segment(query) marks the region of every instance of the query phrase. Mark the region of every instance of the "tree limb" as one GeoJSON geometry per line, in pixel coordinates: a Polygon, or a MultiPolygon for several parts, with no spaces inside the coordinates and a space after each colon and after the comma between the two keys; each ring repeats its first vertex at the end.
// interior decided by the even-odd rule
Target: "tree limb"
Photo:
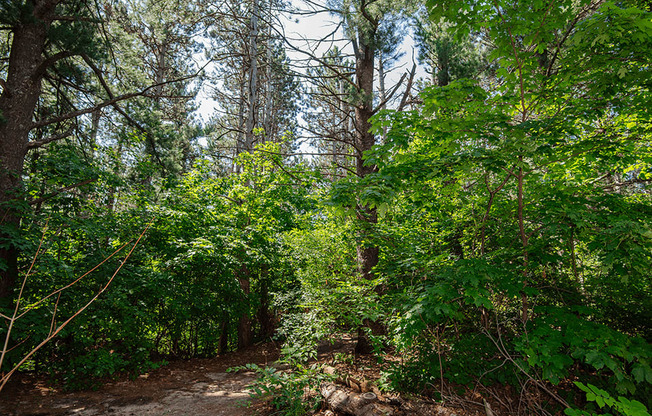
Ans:
{"type": "Polygon", "coordinates": [[[401,85],[408,73],[404,73],[398,82],[390,92],[386,98],[374,109],[372,111],[372,115],[377,113],[380,109],[382,109],[393,96],[401,85]]]}
{"type": "Polygon", "coordinates": [[[139,91],[120,95],[87,108],[81,109],[47,119],[35,121],[31,126],[31,129],[42,127],[57,123],[77,117],[81,115],[88,114],[108,106],[112,106],[115,104],[125,100],[141,96],[145,96],[149,91],[159,86],[180,82],[196,77],[203,70],[203,66],[199,71],[194,74],[172,80],[167,81],[150,85],[139,91]]]}
{"type": "Polygon", "coordinates": [[[405,107],[408,102],[408,100],[412,86],[416,71],[417,65],[413,61],[413,66],[410,72],[410,76],[409,76],[405,92],[404,93],[400,103],[398,107],[398,111],[402,111],[405,107]]]}
{"type": "Polygon", "coordinates": [[[41,147],[46,144],[51,142],[60,140],[70,136],[73,132],[74,126],[64,132],[54,135],[44,139],[34,141],[30,141],[27,145],[27,149],[29,150],[41,147]]]}
{"type": "Polygon", "coordinates": [[[93,179],[89,179],[79,182],[75,184],[64,187],[54,191],[46,196],[28,201],[28,205],[34,205],[45,201],[54,197],[59,194],[84,185],[97,181],[97,177],[93,179]]]}
{"type": "Polygon", "coordinates": [[[36,69],[32,75],[32,80],[38,80],[42,78],[48,68],[53,65],[60,60],[77,55],[76,53],[69,51],[61,51],[45,59],[36,69]]]}

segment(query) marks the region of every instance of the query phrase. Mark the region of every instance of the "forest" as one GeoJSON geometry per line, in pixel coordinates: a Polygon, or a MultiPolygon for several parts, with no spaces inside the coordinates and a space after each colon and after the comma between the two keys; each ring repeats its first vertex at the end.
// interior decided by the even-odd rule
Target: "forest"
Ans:
{"type": "MultiPolygon", "coordinates": [[[[271,0],[1,0],[0,13],[0,403],[6,383],[22,374],[36,374],[70,392],[93,388],[118,377],[136,377],[174,361],[214,357],[273,340],[289,372],[250,365],[261,377],[255,389],[260,396],[271,396],[275,414],[303,415],[325,406],[318,393],[327,377],[315,362],[318,344],[351,336],[355,351],[343,361],[370,359],[381,365],[377,391],[424,396],[444,404],[478,390],[495,404],[499,391],[520,399],[518,406],[494,407],[495,415],[649,415],[652,401],[652,8],[646,0],[271,0]],[[324,33],[290,33],[289,26],[304,21],[323,22],[324,33]]],[[[482,415],[493,416],[486,400],[482,415]]]]}

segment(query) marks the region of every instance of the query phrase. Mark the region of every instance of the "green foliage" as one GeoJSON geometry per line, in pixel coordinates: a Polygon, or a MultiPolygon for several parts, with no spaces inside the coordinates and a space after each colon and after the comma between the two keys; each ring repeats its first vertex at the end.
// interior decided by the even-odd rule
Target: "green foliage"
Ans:
{"type": "MultiPolygon", "coordinates": [[[[575,382],[576,386],[586,393],[586,400],[590,402],[595,402],[600,409],[606,408],[612,408],[621,415],[628,416],[649,416],[650,414],[642,403],[635,400],[628,400],[627,398],[620,396],[616,399],[606,392],[590,384],[586,385],[580,382],[575,382]]],[[[596,415],[596,413],[569,408],[565,410],[565,414],[569,416],[591,416],[596,415]]],[[[599,414],[610,415],[607,413],[601,413],[599,414]]]]}
{"type": "MultiPolygon", "coordinates": [[[[272,314],[271,292],[284,293],[294,280],[292,269],[285,257],[286,247],[279,235],[297,226],[299,216],[311,206],[306,192],[313,179],[309,174],[304,175],[300,166],[280,169],[277,164],[283,162],[259,153],[242,157],[243,173],[227,178],[215,177],[203,162],[169,188],[152,204],[151,195],[135,193],[139,203],[124,210],[110,212],[102,202],[111,199],[117,183],[107,175],[101,175],[89,194],[74,195],[56,194],[33,217],[25,247],[35,252],[42,222],[49,217],[42,250],[38,256],[23,299],[25,315],[16,325],[10,345],[25,341],[7,355],[7,369],[49,333],[53,315],[56,310],[55,322],[60,323],[87,302],[111,276],[125,253],[119,254],[66,290],[40,303],[39,299],[79,278],[145,227],[144,218],[154,218],[148,233],[106,292],[57,337],[34,356],[37,372],[47,368],[53,376],[72,389],[123,372],[134,374],[154,367],[161,356],[191,357],[213,355],[222,348],[233,349],[237,347],[237,323],[243,315],[252,319],[254,336],[261,339],[269,335],[270,318],[258,318],[272,314]],[[248,290],[243,289],[242,279],[248,279],[248,290]]],[[[74,151],[66,147],[57,147],[45,157],[36,160],[42,175],[58,178],[55,188],[84,174],[74,151]],[[43,167],[59,168],[69,163],[65,172],[51,171],[43,167]]],[[[266,149],[272,153],[276,149],[271,144],[266,149]]],[[[36,190],[41,182],[34,180],[36,190]]]]}
{"type": "MultiPolygon", "coordinates": [[[[6,229],[0,248],[14,246],[22,249],[21,270],[28,266],[42,236],[44,242],[27,285],[21,312],[26,312],[11,337],[5,370],[50,333],[52,325],[74,314],[103,286],[124,257],[122,252],[101,263],[154,218],[146,237],[107,291],[50,344],[33,357],[36,372],[46,369],[72,389],[123,372],[134,374],[156,366],[156,358],[206,356],[238,347],[238,325],[249,320],[256,339],[268,337],[276,313],[284,359],[294,367],[292,373],[248,365],[262,377],[252,386],[256,397],[273,396],[273,405],[287,415],[306,414],[318,401],[310,394],[326,377],[304,363],[316,356],[317,342],[336,332],[355,332],[370,321],[388,325],[388,338],[369,336],[378,348],[388,341],[404,359],[383,374],[383,388],[430,392],[444,383],[557,387],[575,379],[589,402],[584,410],[566,409],[567,415],[588,415],[603,410],[630,416],[646,415],[652,395],[652,277],[652,204],[650,199],[652,174],[651,14],[629,2],[535,1],[528,7],[508,1],[435,0],[427,2],[432,22],[423,22],[419,35],[433,65],[448,78],[421,92],[422,105],[414,111],[380,111],[373,127],[385,140],[365,154],[365,163],[375,168],[363,178],[347,177],[328,186],[304,166],[281,157],[288,144],[267,143],[237,157],[233,174],[216,173],[210,160],[196,160],[182,144],[194,140],[200,131],[185,125],[187,100],[172,119],[164,119],[165,105],[143,99],[124,107],[148,128],[146,134],[121,125],[109,128],[111,137],[100,144],[80,132],[78,141],[60,142],[32,153],[25,167],[26,200],[21,233],[6,229]],[[358,280],[356,247],[380,246],[380,259],[372,280],[358,280]],[[463,61],[461,51],[486,51],[478,42],[491,46],[490,56],[463,61]],[[356,220],[362,206],[376,210],[377,225],[356,220]],[[40,301],[100,264],[96,270],[59,294],[40,301]],[[481,80],[463,78],[478,71],[485,58],[489,69],[481,80]]],[[[366,11],[382,21],[378,29],[348,1],[336,4],[345,17],[345,30],[374,47],[396,40],[391,1],[371,3],[366,11]]],[[[76,51],[93,36],[90,22],[52,25],[51,49],[76,51]]],[[[2,4],[2,18],[9,26],[19,21],[29,4],[2,4]]],[[[85,73],[64,59],[56,67],[62,77],[79,80],[85,73]]],[[[67,110],[65,99],[47,95],[38,111],[67,110]]],[[[333,50],[326,61],[346,69],[351,65],[333,50]]],[[[323,111],[338,124],[343,111],[339,104],[323,111]]],[[[282,78],[286,95],[294,97],[294,80],[282,78]]],[[[325,90],[350,92],[336,82],[323,84],[325,90]]],[[[279,134],[256,127],[257,140],[279,134]]],[[[289,120],[297,110],[291,103],[280,118],[289,120]]],[[[288,73],[282,52],[276,70],[288,73]]],[[[8,299],[1,312],[11,316],[8,299]]]]}
{"type": "MultiPolygon", "coordinates": [[[[312,228],[292,230],[285,237],[288,247],[288,255],[292,260],[292,266],[295,270],[299,286],[293,300],[293,306],[285,310],[281,315],[281,324],[277,334],[286,342],[282,350],[287,359],[298,362],[315,357],[317,341],[327,338],[334,333],[354,331],[364,326],[365,320],[380,321],[388,313],[382,297],[373,289],[383,283],[381,279],[365,281],[355,278],[355,241],[352,235],[352,223],[347,219],[342,219],[332,216],[325,211],[323,215],[310,219],[312,228]]],[[[380,346],[382,340],[378,339],[376,345],[380,346]]]]}
{"type": "Polygon", "coordinates": [[[331,381],[333,377],[323,373],[318,365],[305,366],[297,363],[291,370],[285,371],[278,370],[273,367],[260,367],[254,364],[248,364],[241,367],[230,368],[229,371],[239,371],[244,370],[253,371],[258,374],[258,379],[250,387],[252,391],[249,395],[255,399],[271,399],[271,404],[281,415],[290,416],[301,416],[315,411],[320,407],[322,399],[318,391],[321,384],[326,381],[331,381]]]}
{"type": "MultiPolygon", "coordinates": [[[[509,383],[518,388],[524,378],[555,384],[576,376],[610,392],[647,402],[650,396],[650,325],[651,210],[648,174],[652,161],[650,150],[650,116],[644,109],[650,99],[649,83],[638,75],[649,77],[650,59],[649,12],[608,3],[593,12],[577,2],[536,4],[528,10],[501,2],[443,1],[429,4],[435,21],[445,17],[460,40],[477,31],[492,40],[496,78],[480,82],[462,79],[445,86],[428,88],[422,93],[423,105],[419,111],[380,113],[376,120],[377,132],[387,131],[385,143],[367,153],[367,163],[377,164],[379,170],[354,186],[369,188],[376,197],[374,204],[391,206],[375,231],[383,256],[377,272],[383,274],[395,306],[392,326],[393,342],[407,359],[388,374],[392,385],[420,389],[438,385],[440,377],[458,383],[509,383]]],[[[345,186],[336,193],[338,203],[351,206],[345,186]]]]}
{"type": "Polygon", "coordinates": [[[559,308],[547,307],[538,309],[539,315],[532,322],[527,335],[516,343],[516,349],[523,354],[528,366],[542,370],[542,377],[556,384],[561,380],[569,376],[569,368],[576,360],[593,368],[599,374],[605,374],[610,378],[616,391],[621,394],[635,394],[637,384],[647,393],[652,382],[652,370],[650,363],[652,348],[645,340],[639,337],[629,337],[604,325],[589,321],[590,316],[563,310],[559,308]]]}
{"type": "Polygon", "coordinates": [[[333,355],[333,361],[336,363],[340,363],[344,364],[353,365],[354,361],[355,358],[353,354],[338,352],[333,355]]]}
{"type": "Polygon", "coordinates": [[[293,364],[303,364],[317,357],[317,353],[316,346],[318,341],[329,335],[331,324],[323,317],[319,316],[318,310],[303,311],[299,302],[301,298],[297,292],[290,292],[297,295],[289,308],[279,308],[280,304],[276,303],[277,309],[281,314],[281,323],[276,333],[276,337],[284,343],[281,350],[283,359],[293,364]]]}

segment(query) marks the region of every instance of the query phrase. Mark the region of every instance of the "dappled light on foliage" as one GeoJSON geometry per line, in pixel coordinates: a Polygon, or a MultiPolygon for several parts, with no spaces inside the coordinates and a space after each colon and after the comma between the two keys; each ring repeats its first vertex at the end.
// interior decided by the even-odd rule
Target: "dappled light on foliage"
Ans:
{"type": "Polygon", "coordinates": [[[236,362],[231,374],[258,375],[249,392],[278,414],[426,414],[429,410],[469,415],[649,415],[652,403],[652,12],[645,2],[428,0],[417,4],[398,0],[306,2],[301,10],[269,0],[180,3],[176,1],[59,2],[32,0],[0,5],[0,165],[0,391],[15,372],[33,375],[69,391],[97,388],[110,381],[164,368],[169,362],[220,356],[274,341],[282,354],[276,364],[236,362]],[[286,36],[275,16],[285,9],[299,17],[329,14],[341,28],[317,39],[286,36]],[[410,27],[417,52],[409,65],[398,46],[410,27]],[[219,99],[212,117],[200,120],[195,109],[208,95],[219,99]],[[390,81],[391,70],[403,71],[398,82],[390,81]]]}

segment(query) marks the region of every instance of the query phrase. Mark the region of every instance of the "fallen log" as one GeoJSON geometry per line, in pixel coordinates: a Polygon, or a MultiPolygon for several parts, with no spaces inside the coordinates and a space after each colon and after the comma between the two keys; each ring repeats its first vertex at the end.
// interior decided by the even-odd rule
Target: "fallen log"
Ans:
{"type": "Polygon", "coordinates": [[[383,400],[377,388],[369,381],[363,378],[359,381],[351,376],[347,375],[343,377],[338,375],[337,371],[334,367],[328,366],[324,366],[322,370],[324,374],[327,374],[332,376],[335,383],[343,385],[349,387],[356,393],[363,393],[372,392],[376,394],[381,401],[383,400]]]}
{"type": "Polygon", "coordinates": [[[328,409],[336,414],[354,416],[392,416],[395,412],[391,406],[379,402],[376,394],[371,392],[361,393],[363,394],[353,393],[349,393],[342,389],[338,389],[334,384],[328,383],[324,383],[320,388],[320,392],[323,397],[328,409]]]}

